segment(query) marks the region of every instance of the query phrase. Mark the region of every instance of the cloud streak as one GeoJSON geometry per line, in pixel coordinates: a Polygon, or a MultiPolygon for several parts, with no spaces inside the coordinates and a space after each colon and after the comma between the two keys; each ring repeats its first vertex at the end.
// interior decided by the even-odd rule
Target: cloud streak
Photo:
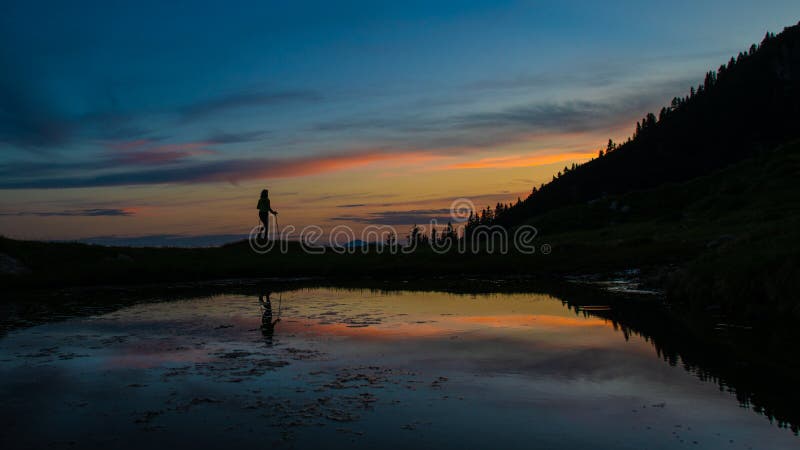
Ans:
{"type": "MultiPolygon", "coordinates": [[[[360,151],[279,159],[261,158],[239,159],[203,162],[173,167],[126,171],[90,176],[58,177],[39,179],[7,180],[0,181],[0,189],[35,189],[97,187],[152,184],[229,182],[234,183],[242,181],[258,179],[296,177],[328,172],[346,170],[389,161],[400,161],[404,164],[414,161],[420,162],[430,159],[430,155],[423,153],[394,153],[375,151],[360,151]]],[[[27,174],[34,174],[39,170],[51,174],[53,169],[45,164],[28,164],[27,174]]],[[[4,168],[0,172],[11,173],[14,169],[4,168]]]]}
{"type": "MultiPolygon", "coordinates": [[[[327,152],[292,158],[209,158],[200,161],[194,157],[215,155],[209,145],[242,142],[261,138],[259,132],[211,135],[207,141],[166,144],[147,139],[111,143],[110,148],[118,152],[109,153],[103,158],[82,163],[9,163],[0,167],[0,189],[41,189],[184,183],[236,182],[261,179],[299,177],[357,168],[379,163],[410,164],[432,170],[523,167],[591,157],[587,152],[522,156],[513,158],[484,158],[477,161],[435,166],[429,163],[507,143],[530,141],[537,137],[607,129],[644,112],[652,104],[677,91],[676,86],[684,82],[671,81],[640,92],[597,100],[577,100],[561,102],[537,102],[493,110],[454,115],[436,120],[423,117],[412,117],[393,121],[386,117],[339,122],[340,131],[349,133],[351,128],[371,127],[385,132],[385,138],[379,137],[379,150],[359,150],[340,152],[327,152]]],[[[272,93],[250,94],[238,93],[193,105],[183,112],[189,115],[203,115],[234,108],[319,99],[312,91],[283,91],[272,93]]],[[[319,129],[336,129],[330,124],[319,129]]]]}
{"type": "Polygon", "coordinates": [[[162,165],[185,160],[195,156],[204,155],[210,155],[216,152],[208,148],[209,143],[205,142],[193,142],[169,144],[152,145],[153,141],[143,140],[138,140],[130,142],[113,144],[112,148],[120,151],[113,151],[109,156],[110,160],[108,165],[126,165],[130,166],[145,165],[162,165]]]}
{"type": "Polygon", "coordinates": [[[331,218],[331,220],[366,224],[383,225],[401,225],[426,224],[435,219],[438,224],[442,225],[452,220],[449,209],[446,208],[442,209],[413,210],[401,211],[387,211],[373,212],[364,216],[348,215],[331,218]]]}
{"type": "Polygon", "coordinates": [[[322,101],[323,96],[314,90],[284,90],[282,91],[257,91],[253,92],[247,91],[233,93],[201,101],[185,106],[178,111],[184,121],[195,120],[231,110],[246,108],[264,107],[296,103],[305,103],[322,101]]]}
{"type": "Polygon", "coordinates": [[[99,245],[116,246],[149,247],[215,247],[230,243],[247,239],[247,234],[214,234],[192,235],[170,234],[150,234],[139,236],[119,236],[115,235],[101,236],[95,236],[79,239],[82,242],[99,245]]]}
{"type": "Polygon", "coordinates": [[[38,212],[32,211],[10,212],[4,212],[0,213],[0,216],[27,216],[50,217],[126,217],[135,215],[135,211],[115,208],[98,208],[96,209],[66,210],[58,211],[48,211],[38,212]]]}
{"type": "Polygon", "coordinates": [[[344,133],[363,133],[378,134],[376,138],[396,148],[419,149],[434,149],[443,154],[458,152],[468,149],[482,149],[529,140],[534,136],[592,132],[597,132],[621,125],[635,117],[644,115],[650,109],[666,103],[671,96],[679,95],[693,83],[689,78],[683,78],[629,87],[624,94],[611,94],[595,98],[583,98],[561,101],[534,101],[512,106],[438,117],[417,114],[392,116],[365,116],[345,118],[318,123],[311,128],[311,132],[344,133]]]}
{"type": "Polygon", "coordinates": [[[251,131],[247,132],[217,132],[208,136],[204,141],[213,144],[232,144],[252,142],[262,140],[268,133],[265,131],[251,131]]]}
{"type": "Polygon", "coordinates": [[[584,152],[565,152],[563,153],[558,153],[538,155],[515,155],[503,157],[484,158],[473,161],[448,165],[437,167],[437,169],[442,170],[473,169],[504,168],[530,167],[557,163],[559,162],[577,160],[584,160],[592,158],[596,154],[584,152]]]}

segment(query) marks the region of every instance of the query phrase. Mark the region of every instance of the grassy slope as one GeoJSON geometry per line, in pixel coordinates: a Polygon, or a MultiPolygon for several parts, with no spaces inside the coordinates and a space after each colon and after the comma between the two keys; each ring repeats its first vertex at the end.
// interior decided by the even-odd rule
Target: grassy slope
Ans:
{"type": "Polygon", "coordinates": [[[656,189],[601,199],[592,203],[559,209],[531,220],[543,233],[555,229],[564,230],[552,239],[563,246],[572,247],[568,254],[590,256],[585,262],[576,261],[576,267],[593,265],[620,258],[636,265],[679,263],[680,269],[664,275],[656,282],[666,287],[672,298],[684,300],[696,306],[722,308],[732,312],[736,308],[749,315],[770,311],[800,315],[800,191],[800,144],[796,143],[763,154],[715,173],[683,183],[663,186],[656,189]],[[605,256],[601,253],[617,253],[617,256],[605,256]]]}
{"type": "Polygon", "coordinates": [[[768,152],[708,176],[681,183],[561,208],[529,220],[540,230],[540,242],[553,244],[551,255],[437,255],[425,250],[412,255],[339,254],[305,255],[295,244],[287,254],[256,255],[244,242],[220,248],[199,249],[102,247],[79,244],[29,242],[0,239],[0,251],[21,260],[33,272],[27,276],[4,277],[4,283],[17,285],[110,284],[236,277],[327,276],[338,278],[431,276],[461,274],[494,275],[608,271],[633,267],[674,267],[678,270],[660,271],[654,281],[668,288],[670,295],[702,307],[743,308],[748,315],[768,310],[800,314],[797,301],[800,246],[800,144],[793,144],[768,152]]]}

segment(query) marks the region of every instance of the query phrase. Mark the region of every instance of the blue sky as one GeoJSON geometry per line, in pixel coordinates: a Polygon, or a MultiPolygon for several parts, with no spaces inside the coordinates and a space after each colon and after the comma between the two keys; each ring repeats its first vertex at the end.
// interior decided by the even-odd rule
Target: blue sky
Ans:
{"type": "MultiPolygon", "coordinates": [[[[356,193],[346,181],[358,176],[364,195],[379,196],[393,187],[371,176],[373,163],[397,178],[392,196],[407,202],[437,197],[418,192],[403,194],[421,171],[447,185],[447,195],[515,195],[528,189],[523,185],[502,186],[491,181],[517,175],[490,166],[479,174],[448,174],[446,169],[495,158],[533,158],[541,155],[591,153],[608,137],[625,138],[635,120],[701,81],[704,73],[760,39],[800,20],[800,3],[793,1],[711,1],[660,2],[609,1],[311,2],[37,2],[5,2],[0,8],[0,185],[2,234],[32,237],[80,237],[122,231],[127,234],[235,232],[238,215],[207,228],[188,221],[139,220],[137,207],[171,204],[170,212],[192,202],[170,203],[171,198],[202,198],[227,204],[266,184],[297,193],[294,202],[328,193],[345,196],[356,193]],[[105,216],[71,214],[112,207],[131,213],[105,216]],[[487,186],[458,186],[458,175],[482,181],[487,186]]],[[[528,182],[546,178],[560,163],[542,170],[529,168],[528,182]]],[[[361,218],[376,213],[365,209],[361,218]]]]}

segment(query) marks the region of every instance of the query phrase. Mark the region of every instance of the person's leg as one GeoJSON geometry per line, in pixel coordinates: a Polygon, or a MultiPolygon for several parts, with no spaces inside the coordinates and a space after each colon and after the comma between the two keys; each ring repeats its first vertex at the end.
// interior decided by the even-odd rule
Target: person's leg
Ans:
{"type": "Polygon", "coordinates": [[[265,239],[269,238],[268,237],[269,225],[269,217],[268,213],[264,212],[260,212],[259,217],[261,221],[263,226],[263,230],[262,237],[265,239]]]}

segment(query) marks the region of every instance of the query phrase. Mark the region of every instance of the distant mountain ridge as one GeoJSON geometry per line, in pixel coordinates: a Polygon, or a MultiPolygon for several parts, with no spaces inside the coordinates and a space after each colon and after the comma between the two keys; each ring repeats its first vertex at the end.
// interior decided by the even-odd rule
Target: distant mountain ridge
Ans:
{"type": "Polygon", "coordinates": [[[757,153],[800,138],[800,23],[776,35],[769,33],[759,45],[754,45],[714,71],[708,72],[703,83],[691,89],[687,97],[677,97],[657,114],[649,113],[636,126],[635,134],[622,144],[609,143],[599,156],[584,164],[567,167],[549,182],[533,189],[532,194],[512,205],[498,205],[494,210],[488,209],[474,216],[467,225],[490,224],[513,226],[531,217],[566,205],[588,201],[608,195],[624,193],[695,178],[744,159],[757,153]]]}

